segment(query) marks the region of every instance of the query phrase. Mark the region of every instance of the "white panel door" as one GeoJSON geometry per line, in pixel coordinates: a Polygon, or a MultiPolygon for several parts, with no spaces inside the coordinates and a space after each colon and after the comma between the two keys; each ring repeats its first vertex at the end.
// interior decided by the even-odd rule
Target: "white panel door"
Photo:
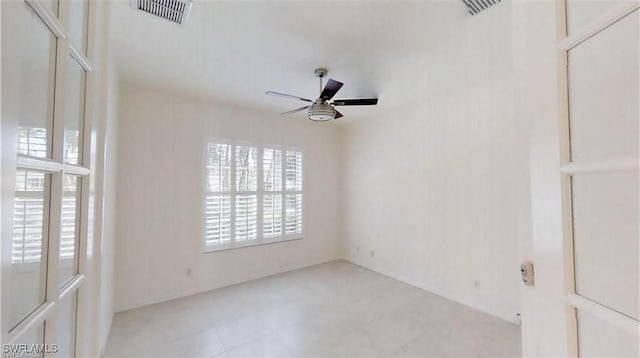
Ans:
{"type": "Polygon", "coordinates": [[[639,207],[640,67],[640,3],[635,0],[567,0],[557,3],[557,21],[558,121],[543,117],[532,124],[531,150],[533,249],[537,273],[536,286],[525,292],[523,309],[528,310],[522,319],[533,321],[533,329],[523,329],[523,344],[525,354],[595,357],[640,357],[640,211],[639,207]],[[533,302],[530,298],[536,296],[544,303],[533,302]],[[553,334],[559,339],[549,339],[553,334]]]}
{"type": "Polygon", "coordinates": [[[1,271],[2,283],[0,338],[6,356],[27,357],[73,357],[82,353],[77,350],[79,333],[87,330],[79,323],[79,298],[86,286],[86,264],[88,248],[89,182],[92,165],[89,158],[92,128],[87,103],[87,83],[92,77],[93,67],[88,56],[90,7],[95,3],[88,0],[15,0],[1,2],[2,24],[2,183],[1,271]]]}

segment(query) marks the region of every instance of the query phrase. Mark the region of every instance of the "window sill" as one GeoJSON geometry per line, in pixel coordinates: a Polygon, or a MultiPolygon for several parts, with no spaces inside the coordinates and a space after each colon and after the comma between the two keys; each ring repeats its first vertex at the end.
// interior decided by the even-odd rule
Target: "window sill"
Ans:
{"type": "Polygon", "coordinates": [[[301,240],[304,238],[301,236],[299,237],[289,237],[273,240],[263,240],[259,242],[257,241],[248,243],[236,244],[232,246],[230,245],[223,245],[212,247],[214,246],[205,247],[202,253],[206,254],[245,248],[267,245],[287,242],[301,240]]]}

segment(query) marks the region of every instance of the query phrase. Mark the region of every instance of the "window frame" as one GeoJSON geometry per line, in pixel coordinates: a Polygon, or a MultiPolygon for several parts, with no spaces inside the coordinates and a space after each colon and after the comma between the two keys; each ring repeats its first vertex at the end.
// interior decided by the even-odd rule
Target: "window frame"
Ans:
{"type": "Polygon", "coordinates": [[[209,253],[290,241],[303,239],[305,231],[304,219],[305,207],[305,167],[304,162],[305,154],[302,148],[295,146],[288,146],[272,144],[257,143],[244,140],[237,140],[214,137],[208,137],[203,146],[202,168],[203,172],[202,179],[202,204],[200,248],[202,253],[209,253]],[[221,195],[228,195],[231,201],[230,238],[229,243],[211,245],[207,245],[206,232],[206,201],[208,196],[215,193],[221,195]],[[210,192],[207,187],[208,175],[207,171],[208,153],[209,144],[221,144],[230,146],[231,156],[230,180],[231,184],[230,191],[210,192]],[[236,199],[238,195],[256,195],[257,200],[256,221],[257,232],[256,239],[243,241],[236,241],[235,233],[236,211],[236,199]],[[256,191],[240,191],[237,186],[236,179],[236,150],[237,146],[255,147],[257,151],[256,191]],[[265,195],[280,195],[282,204],[281,213],[281,236],[265,238],[263,216],[265,195]],[[280,175],[281,187],[279,191],[265,191],[264,186],[264,149],[275,149],[280,151],[281,159],[281,171],[280,175]],[[286,174],[285,162],[287,151],[293,151],[301,153],[303,163],[301,176],[302,182],[302,190],[296,191],[286,191],[286,174]],[[300,233],[286,234],[286,194],[302,194],[301,223],[302,229],[300,233]]]}

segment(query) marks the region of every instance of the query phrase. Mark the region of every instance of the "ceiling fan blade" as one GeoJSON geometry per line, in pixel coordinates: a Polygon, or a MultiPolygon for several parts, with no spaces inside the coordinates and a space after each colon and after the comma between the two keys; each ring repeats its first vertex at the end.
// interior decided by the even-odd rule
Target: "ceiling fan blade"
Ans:
{"type": "Polygon", "coordinates": [[[296,96],[278,92],[272,91],[268,91],[264,94],[277,96],[292,99],[299,100],[312,103],[313,101],[309,99],[296,96]]]}
{"type": "Polygon", "coordinates": [[[305,110],[306,109],[310,107],[311,106],[305,106],[292,110],[282,113],[281,114],[283,115],[290,114],[305,110]]]}
{"type": "Polygon", "coordinates": [[[328,100],[334,97],[335,95],[340,89],[343,85],[343,83],[331,79],[330,78],[322,91],[320,95],[320,98],[324,100],[328,100]]]}
{"type": "Polygon", "coordinates": [[[336,110],[335,112],[336,112],[334,119],[337,119],[343,117],[343,116],[340,112],[336,110]]]}
{"type": "Polygon", "coordinates": [[[344,106],[365,105],[376,105],[379,99],[375,98],[367,98],[365,99],[340,99],[334,100],[332,104],[336,106],[344,106]]]}

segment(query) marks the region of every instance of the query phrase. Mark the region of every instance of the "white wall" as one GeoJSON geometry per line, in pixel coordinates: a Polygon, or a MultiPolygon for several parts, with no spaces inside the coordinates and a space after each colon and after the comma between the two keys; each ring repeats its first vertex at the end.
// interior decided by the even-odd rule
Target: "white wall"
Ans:
{"type": "Polygon", "coordinates": [[[430,55],[424,58],[421,71],[413,72],[406,82],[406,93],[420,92],[420,98],[346,126],[342,137],[343,155],[345,257],[353,262],[450,298],[513,322],[519,309],[519,240],[528,234],[528,176],[526,129],[515,114],[514,73],[512,51],[510,2],[504,2],[474,17],[446,7],[455,5],[441,2],[443,29],[430,42],[430,55]]]}
{"type": "Polygon", "coordinates": [[[337,128],[294,118],[283,119],[278,114],[254,111],[217,103],[213,100],[192,99],[180,94],[121,83],[119,107],[117,173],[115,292],[115,310],[119,311],[215,288],[238,282],[339,258],[338,202],[339,188],[339,137],[337,128]],[[202,233],[203,167],[204,142],[209,137],[229,138],[259,143],[300,146],[305,152],[305,211],[305,239],[205,254],[201,252],[202,233]]]}

